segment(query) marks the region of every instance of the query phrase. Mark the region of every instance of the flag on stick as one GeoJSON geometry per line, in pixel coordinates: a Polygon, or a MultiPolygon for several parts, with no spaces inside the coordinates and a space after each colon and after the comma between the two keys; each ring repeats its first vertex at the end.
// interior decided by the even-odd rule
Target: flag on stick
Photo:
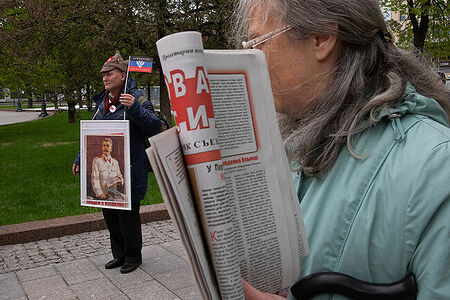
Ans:
{"type": "Polygon", "coordinates": [[[153,59],[148,57],[142,57],[130,56],[129,59],[129,72],[140,72],[151,73],[152,71],[152,65],[153,59]]]}
{"type": "Polygon", "coordinates": [[[129,62],[127,70],[125,86],[124,91],[125,94],[127,90],[128,74],[130,72],[140,72],[151,73],[152,71],[152,65],[153,59],[148,57],[129,56],[129,62]]]}

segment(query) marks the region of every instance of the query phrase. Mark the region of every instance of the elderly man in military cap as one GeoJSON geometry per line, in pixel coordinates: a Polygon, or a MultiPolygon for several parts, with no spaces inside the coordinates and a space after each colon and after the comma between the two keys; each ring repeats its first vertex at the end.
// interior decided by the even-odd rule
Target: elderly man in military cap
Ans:
{"type": "MultiPolygon", "coordinates": [[[[136,80],[131,77],[127,79],[128,61],[124,60],[117,50],[115,55],[109,58],[102,67],[101,72],[105,89],[93,98],[96,105],[93,120],[129,120],[130,136],[131,170],[131,197],[132,207],[131,211],[103,208],[102,211],[109,231],[113,258],[110,262],[106,263],[105,268],[110,269],[120,267],[121,273],[128,273],[134,271],[142,263],[142,237],[141,224],[139,212],[140,202],[146,194],[148,180],[147,157],[145,153],[145,139],[160,132],[161,122],[155,114],[151,102],[147,100],[137,88],[136,80]],[[126,93],[124,93],[125,82],[127,82],[126,93]]],[[[79,171],[79,154],[72,167],[73,174],[77,175],[79,171]]]]}

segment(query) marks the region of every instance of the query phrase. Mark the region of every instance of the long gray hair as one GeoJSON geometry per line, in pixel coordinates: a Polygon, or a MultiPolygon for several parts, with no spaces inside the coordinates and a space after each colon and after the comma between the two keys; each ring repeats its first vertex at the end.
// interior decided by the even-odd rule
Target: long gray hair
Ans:
{"type": "Polygon", "coordinates": [[[412,84],[418,92],[437,101],[449,115],[449,101],[445,87],[439,84],[436,75],[427,61],[414,51],[407,51],[396,48],[391,41],[377,0],[236,0],[234,39],[239,40],[246,36],[252,11],[259,5],[267,15],[277,16],[281,25],[290,25],[293,29],[287,32],[289,39],[303,38],[309,33],[324,33],[338,36],[339,52],[333,68],[329,74],[329,86],[312,101],[300,115],[279,115],[279,122],[289,159],[298,163],[299,167],[306,175],[315,176],[331,168],[345,143],[351,154],[360,159],[351,146],[351,137],[376,123],[380,112],[398,105],[408,82],[412,84]],[[338,28],[329,25],[337,24],[338,28]]]}

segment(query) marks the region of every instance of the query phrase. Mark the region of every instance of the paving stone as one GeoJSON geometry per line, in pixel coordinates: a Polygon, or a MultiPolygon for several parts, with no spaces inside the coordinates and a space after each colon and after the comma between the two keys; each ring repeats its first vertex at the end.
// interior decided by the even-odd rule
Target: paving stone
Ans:
{"type": "Polygon", "coordinates": [[[165,242],[166,241],[161,239],[154,237],[156,238],[146,239],[146,241],[142,244],[146,246],[156,244],[160,244],[165,242]]]}
{"type": "Polygon", "coordinates": [[[112,252],[108,249],[101,249],[103,250],[99,251],[99,254],[103,254],[110,253],[112,252]]]}
{"type": "Polygon", "coordinates": [[[188,255],[181,241],[182,240],[173,240],[175,241],[166,242],[160,245],[162,247],[166,249],[172,253],[184,259],[184,260],[189,261],[188,255]]]}
{"type": "Polygon", "coordinates": [[[72,255],[76,258],[74,259],[80,259],[85,258],[87,257],[86,253],[80,250],[76,249],[77,250],[73,250],[71,251],[72,255]]]}
{"type": "Polygon", "coordinates": [[[61,257],[64,262],[69,262],[74,260],[76,258],[71,254],[67,255],[66,253],[66,255],[62,255],[61,257]]]}
{"type": "Polygon", "coordinates": [[[147,259],[166,256],[173,254],[159,245],[150,245],[142,248],[142,254],[143,258],[147,259]]]}
{"type": "Polygon", "coordinates": [[[101,278],[99,279],[91,280],[76,284],[70,285],[70,287],[76,295],[78,299],[82,300],[85,299],[92,299],[99,300],[106,299],[104,300],[117,299],[128,299],[128,297],[123,293],[106,278],[101,278]]]}
{"type": "Polygon", "coordinates": [[[13,256],[8,256],[4,258],[5,263],[14,263],[16,262],[16,258],[13,256]]]}
{"type": "MultiPolygon", "coordinates": [[[[170,220],[143,224],[143,264],[135,271],[128,274],[120,274],[120,269],[104,270],[104,264],[112,258],[108,231],[104,230],[23,244],[0,246],[0,274],[6,274],[8,281],[3,276],[0,288],[3,292],[5,284],[14,285],[17,289],[7,287],[9,294],[16,292],[11,298],[18,299],[26,299],[25,292],[29,294],[30,299],[75,299],[123,299],[127,296],[132,299],[195,299],[196,287],[189,266],[185,260],[187,256],[170,220]],[[169,288],[174,288],[178,296],[171,292],[169,288]],[[17,278],[15,273],[7,273],[17,271],[17,278]]],[[[0,291],[0,299],[7,297],[0,291]]]]}
{"type": "Polygon", "coordinates": [[[23,282],[28,281],[50,277],[58,275],[58,274],[56,270],[53,266],[43,266],[45,267],[40,267],[29,270],[25,270],[16,272],[18,278],[20,282],[23,282]]]}
{"type": "Polygon", "coordinates": [[[170,237],[158,230],[154,228],[153,228],[151,229],[150,229],[155,237],[165,242],[168,241],[170,241],[174,239],[170,237]]]}
{"type": "Polygon", "coordinates": [[[34,262],[41,262],[46,260],[44,256],[40,255],[35,255],[37,256],[33,256],[31,257],[34,262]]]}
{"type": "Polygon", "coordinates": [[[0,299],[26,299],[26,296],[17,278],[14,273],[9,273],[11,274],[6,274],[0,275],[0,299]]]}
{"type": "Polygon", "coordinates": [[[168,255],[168,256],[152,258],[149,259],[143,258],[143,262],[140,267],[147,273],[151,275],[170,272],[170,271],[179,270],[179,269],[183,270],[188,267],[188,263],[182,259],[177,256],[173,255],[168,255]]]}
{"type": "Polygon", "coordinates": [[[24,244],[17,244],[13,245],[12,249],[15,250],[24,249],[24,244]]]}
{"type": "Polygon", "coordinates": [[[159,283],[154,280],[153,281],[140,283],[123,289],[122,290],[130,299],[143,300],[179,300],[180,298],[178,297],[169,290],[159,283]]]}
{"type": "MultiPolygon", "coordinates": [[[[56,238],[23,244],[5,245],[0,247],[0,274],[5,274],[9,272],[24,270],[41,266],[58,264],[73,261],[76,259],[100,256],[112,253],[110,247],[109,234],[107,230],[101,230],[99,231],[91,232],[56,238]]],[[[142,225],[143,233],[143,246],[146,247],[175,241],[179,241],[179,236],[171,237],[174,227],[172,221],[163,221],[146,223],[142,225]]],[[[145,250],[144,257],[152,257],[160,255],[158,248],[154,248],[145,250]]],[[[176,250],[172,249],[172,253],[181,254],[176,250]]],[[[185,260],[185,256],[182,256],[185,260]]]]}
{"type": "Polygon", "coordinates": [[[197,300],[202,299],[202,296],[200,291],[198,287],[195,285],[196,286],[192,286],[176,290],[173,290],[172,292],[182,299],[185,300],[197,300]]]}
{"type": "Polygon", "coordinates": [[[8,272],[12,272],[19,271],[21,269],[19,265],[10,265],[12,266],[8,266],[8,272]]]}
{"type": "Polygon", "coordinates": [[[62,277],[58,275],[59,276],[54,276],[36,280],[28,281],[22,283],[24,290],[30,300],[39,299],[56,299],[60,300],[71,299],[76,299],[74,294],[64,281],[62,277]]]}
{"type": "Polygon", "coordinates": [[[98,270],[94,264],[87,259],[81,259],[83,260],[78,260],[70,262],[59,264],[55,266],[58,271],[63,277],[66,282],[70,285],[78,283],[92,280],[97,279],[104,277],[102,273],[98,270]]]}
{"type": "Polygon", "coordinates": [[[166,287],[170,290],[174,290],[192,286],[196,284],[193,273],[188,265],[184,267],[179,267],[172,271],[165,273],[154,274],[152,275],[155,279],[166,287]]]}
{"type": "Polygon", "coordinates": [[[24,243],[23,245],[24,249],[32,249],[36,248],[36,243],[34,242],[30,242],[28,243],[24,243]]]}
{"type": "Polygon", "coordinates": [[[91,257],[89,259],[92,263],[98,267],[100,266],[104,266],[107,262],[113,259],[112,254],[108,253],[109,254],[104,254],[91,257]]]}
{"type": "Polygon", "coordinates": [[[154,280],[154,278],[139,268],[132,272],[125,274],[120,274],[120,268],[112,269],[106,270],[108,269],[101,268],[100,271],[116,286],[120,289],[123,290],[138,284],[154,280]]]}

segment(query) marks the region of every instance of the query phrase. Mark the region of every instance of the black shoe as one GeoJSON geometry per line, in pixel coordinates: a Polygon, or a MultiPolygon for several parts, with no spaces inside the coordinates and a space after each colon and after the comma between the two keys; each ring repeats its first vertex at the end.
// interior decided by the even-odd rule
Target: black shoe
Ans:
{"type": "Polygon", "coordinates": [[[124,259],[114,259],[105,264],[105,269],[111,269],[119,267],[123,265],[124,263],[124,259]]]}
{"type": "Polygon", "coordinates": [[[125,262],[119,271],[123,274],[129,273],[137,269],[142,262],[140,259],[138,262],[131,263],[125,262]]]}

